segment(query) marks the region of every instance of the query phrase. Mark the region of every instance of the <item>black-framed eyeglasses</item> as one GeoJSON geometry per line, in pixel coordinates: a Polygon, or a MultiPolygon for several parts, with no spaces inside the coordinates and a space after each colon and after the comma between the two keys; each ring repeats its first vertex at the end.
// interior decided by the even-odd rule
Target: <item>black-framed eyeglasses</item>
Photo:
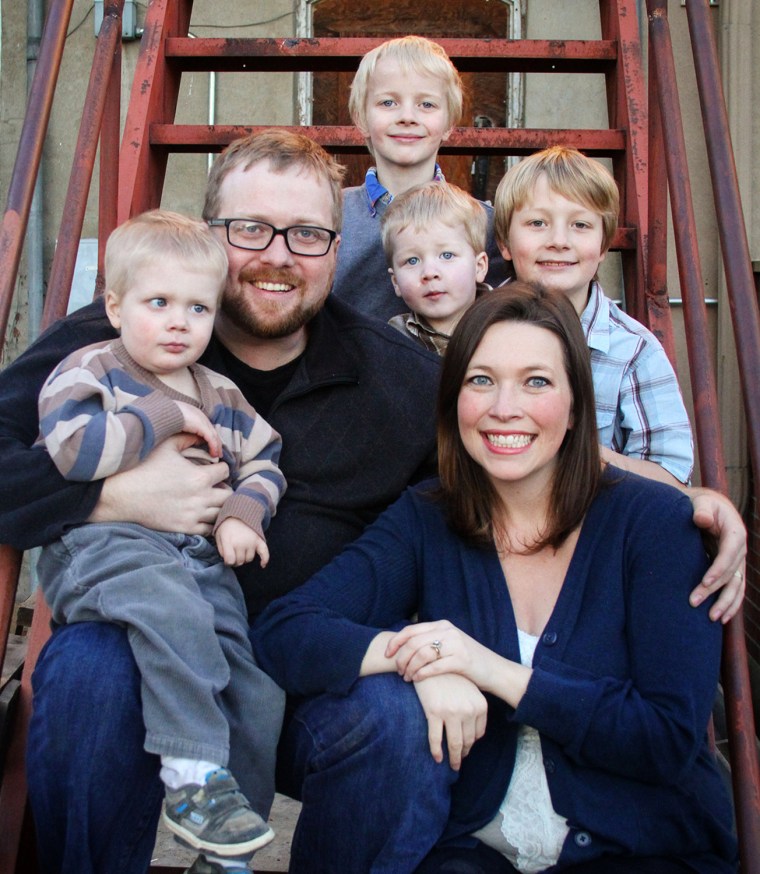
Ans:
{"type": "Polygon", "coordinates": [[[318,257],[326,255],[337,235],[336,231],[319,227],[304,225],[298,225],[285,228],[278,228],[268,223],[259,220],[230,218],[224,219],[218,218],[207,221],[210,227],[225,227],[229,244],[235,247],[248,250],[259,251],[265,250],[277,235],[282,235],[289,250],[293,254],[310,257],[318,257]]]}

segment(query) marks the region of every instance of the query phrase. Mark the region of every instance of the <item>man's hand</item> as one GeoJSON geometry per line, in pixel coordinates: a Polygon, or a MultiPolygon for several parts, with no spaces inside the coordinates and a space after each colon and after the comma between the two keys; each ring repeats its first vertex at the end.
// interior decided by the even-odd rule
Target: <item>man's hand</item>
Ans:
{"type": "Polygon", "coordinates": [[[259,554],[262,569],[266,566],[269,560],[269,551],[265,540],[251,528],[239,519],[230,516],[222,521],[215,533],[215,537],[217,548],[225,564],[232,567],[237,567],[253,560],[259,554]]]}
{"type": "Polygon", "coordinates": [[[211,532],[220,508],[230,493],[229,487],[220,487],[228,477],[230,471],[225,463],[195,464],[182,456],[181,452],[196,443],[198,438],[187,434],[180,434],[169,438],[154,449],[144,461],[132,469],[109,477],[105,480],[99,501],[90,517],[89,522],[133,522],[157,530],[208,536],[211,532]]]}
{"type": "Polygon", "coordinates": [[[454,674],[446,674],[414,683],[415,688],[427,719],[430,750],[435,762],[443,762],[443,735],[445,730],[450,768],[456,771],[460,769],[463,758],[469,753],[476,740],[482,737],[485,732],[487,717],[487,701],[478,688],[464,677],[454,674]]]}
{"type": "Polygon", "coordinates": [[[745,561],[747,550],[747,533],[740,515],[729,499],[717,492],[706,488],[692,488],[687,491],[694,508],[693,520],[698,527],[717,540],[718,553],[700,584],[690,595],[690,603],[696,607],[709,595],[722,589],[716,602],[712,607],[709,614],[712,620],[726,623],[738,612],[745,594],[745,561]]]}

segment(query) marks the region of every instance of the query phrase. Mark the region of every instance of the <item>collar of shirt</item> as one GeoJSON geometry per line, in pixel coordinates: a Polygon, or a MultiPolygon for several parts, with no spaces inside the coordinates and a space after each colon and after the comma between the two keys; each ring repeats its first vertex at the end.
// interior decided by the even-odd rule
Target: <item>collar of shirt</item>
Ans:
{"type": "MultiPolygon", "coordinates": [[[[393,196],[379,181],[376,167],[372,166],[368,170],[365,177],[365,189],[370,215],[374,217],[377,213],[377,205],[380,203],[387,206],[392,200],[393,196]]],[[[436,162],[434,173],[433,181],[441,182],[446,180],[439,165],[436,162]]]]}
{"type": "Polygon", "coordinates": [[[439,353],[445,350],[449,342],[450,336],[431,327],[424,317],[413,312],[407,314],[405,323],[407,330],[410,334],[423,340],[428,348],[439,353]]]}
{"type": "Polygon", "coordinates": [[[581,315],[581,322],[589,347],[605,354],[609,352],[610,342],[610,303],[605,296],[601,287],[597,281],[592,281],[588,302],[581,315]]]}

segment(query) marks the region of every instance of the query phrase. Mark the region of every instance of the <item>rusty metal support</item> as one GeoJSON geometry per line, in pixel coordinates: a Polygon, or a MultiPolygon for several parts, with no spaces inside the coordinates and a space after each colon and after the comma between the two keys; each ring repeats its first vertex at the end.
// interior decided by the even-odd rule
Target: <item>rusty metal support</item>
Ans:
{"type": "MultiPolygon", "coordinates": [[[[176,36],[166,40],[166,61],[184,71],[246,72],[355,71],[363,55],[384,41],[385,37],[298,38],[193,38],[176,36]]],[[[460,72],[480,72],[608,73],[614,70],[617,57],[616,40],[548,40],[456,39],[431,37],[442,46],[460,72]]]]}
{"type": "Polygon", "coordinates": [[[720,238],[739,365],[755,483],[760,483],[760,411],[755,380],[760,372],[760,316],[732,146],[727,112],[722,86],[719,62],[711,21],[711,13],[706,0],[688,0],[686,8],[692,46],[720,238]]]}
{"type": "Polygon", "coordinates": [[[111,232],[117,225],[119,167],[121,84],[121,67],[122,55],[121,51],[115,51],[110,72],[100,135],[99,168],[98,256],[95,294],[102,294],[104,289],[104,259],[106,242],[111,232]]]}
{"type": "MultiPolygon", "coordinates": [[[[624,129],[522,129],[457,127],[440,150],[442,154],[496,154],[525,155],[557,143],[580,149],[591,156],[605,156],[622,155],[626,148],[627,135],[624,129]]],[[[153,123],[150,127],[150,145],[157,149],[175,153],[220,151],[236,138],[267,130],[267,126],[221,125],[188,125],[165,123],[153,123]]],[[[329,150],[361,154],[366,152],[366,141],[354,126],[300,126],[293,129],[315,140],[329,150]]]]}
{"type": "Polygon", "coordinates": [[[144,22],[144,30],[125,125],[119,160],[120,171],[118,209],[118,223],[122,222],[131,216],[160,205],[167,163],[168,152],[152,149],[149,134],[151,127],[158,123],[173,124],[179,94],[181,70],[168,67],[165,59],[166,41],[169,37],[177,35],[187,36],[193,4],[192,0],[154,0],[149,5],[144,22]]]}
{"type": "Polygon", "coordinates": [[[74,0],[54,0],[50,7],[41,41],[39,58],[30,92],[15,163],[8,192],[5,212],[0,233],[0,350],[4,343],[29,214],[49,119],[69,22],[74,0]]]}
{"type": "Polygon", "coordinates": [[[614,174],[620,190],[622,223],[637,232],[637,245],[633,251],[624,253],[622,260],[625,299],[628,310],[643,322],[645,314],[646,253],[648,230],[647,186],[646,177],[648,166],[648,128],[646,98],[641,62],[641,52],[636,5],[632,0],[600,0],[600,15],[603,38],[616,41],[618,45],[618,64],[606,77],[609,127],[625,129],[626,145],[622,152],[613,156],[614,174]]]}
{"type": "MultiPolygon", "coordinates": [[[[660,107],[667,143],[665,154],[686,326],[702,478],[706,484],[725,493],[727,489],[721,435],[716,416],[717,402],[714,376],[709,359],[703,353],[709,344],[702,278],[689,180],[683,125],[677,93],[675,67],[668,20],[659,5],[648,0],[650,43],[650,51],[654,57],[660,107]]],[[[724,629],[722,674],[727,713],[727,728],[742,871],[746,874],[758,874],[760,870],[760,806],[758,802],[759,773],[742,611],[724,629]]]]}
{"type": "Polygon", "coordinates": [[[65,314],[74,272],[78,245],[84,220],[106,100],[109,90],[114,54],[121,51],[121,17],[124,0],[112,0],[105,9],[90,76],[66,199],[66,208],[62,217],[56,250],[53,260],[42,322],[44,329],[65,314]]]}
{"type": "MultiPolygon", "coordinates": [[[[676,353],[671,313],[668,299],[667,276],[667,177],[662,122],[657,95],[657,76],[653,55],[650,51],[648,61],[649,147],[648,206],[649,216],[647,253],[646,309],[644,322],[661,342],[674,368],[676,364],[676,353]]],[[[662,15],[667,15],[667,0],[655,0],[650,5],[650,12],[655,9],[662,15]]]]}
{"type": "Polygon", "coordinates": [[[21,564],[21,553],[7,545],[0,545],[0,666],[2,666],[6,651],[12,618],[15,605],[15,597],[17,586],[17,582],[21,564]]]}

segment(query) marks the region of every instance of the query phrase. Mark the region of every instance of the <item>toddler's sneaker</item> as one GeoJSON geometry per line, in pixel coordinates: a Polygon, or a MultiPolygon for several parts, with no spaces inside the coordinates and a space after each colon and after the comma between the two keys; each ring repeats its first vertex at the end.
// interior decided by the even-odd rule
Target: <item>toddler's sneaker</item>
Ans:
{"type": "Polygon", "coordinates": [[[225,868],[222,864],[207,860],[204,855],[199,855],[191,867],[184,872],[184,874],[251,874],[250,868],[244,866],[232,868],[225,868]]]}
{"type": "Polygon", "coordinates": [[[176,790],[167,790],[163,818],[166,825],[180,841],[195,849],[208,851],[219,856],[237,856],[252,852],[268,844],[274,837],[274,832],[268,825],[250,806],[227,768],[221,768],[209,773],[203,786],[195,784],[183,786],[176,790]]]}

